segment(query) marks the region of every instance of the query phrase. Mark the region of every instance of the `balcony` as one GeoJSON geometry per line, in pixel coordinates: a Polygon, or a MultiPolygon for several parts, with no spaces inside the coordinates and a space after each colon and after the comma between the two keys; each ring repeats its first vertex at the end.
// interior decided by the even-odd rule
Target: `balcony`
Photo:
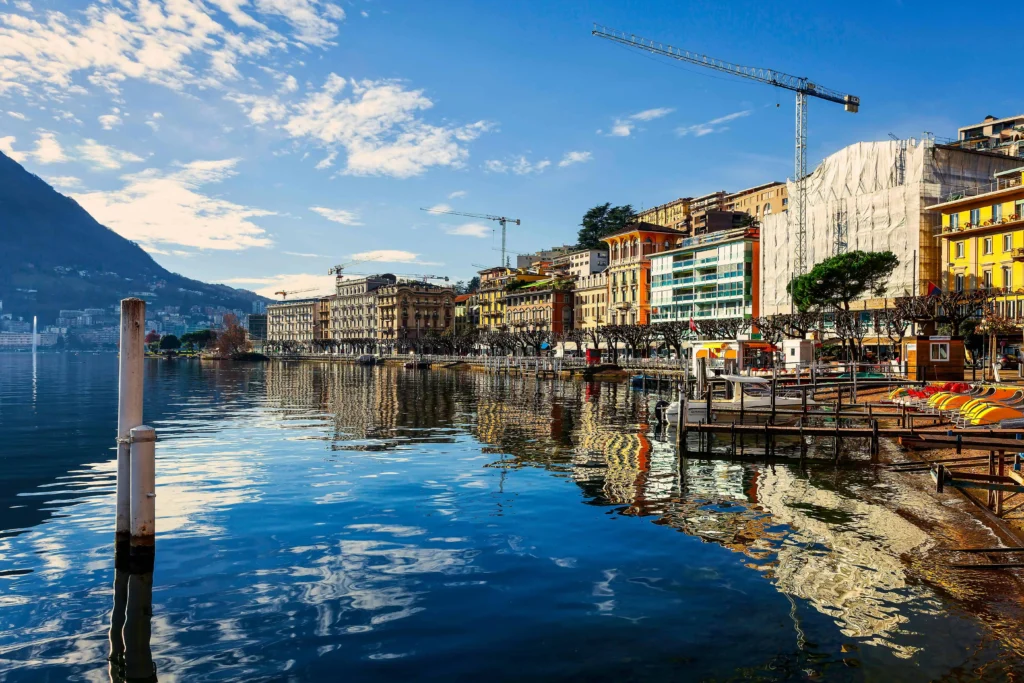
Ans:
{"type": "Polygon", "coordinates": [[[1024,223],[1024,217],[1017,214],[1012,214],[1000,219],[983,221],[979,224],[966,223],[957,227],[943,226],[941,229],[940,235],[945,238],[949,238],[959,235],[976,233],[999,228],[1017,228],[1024,223]]]}

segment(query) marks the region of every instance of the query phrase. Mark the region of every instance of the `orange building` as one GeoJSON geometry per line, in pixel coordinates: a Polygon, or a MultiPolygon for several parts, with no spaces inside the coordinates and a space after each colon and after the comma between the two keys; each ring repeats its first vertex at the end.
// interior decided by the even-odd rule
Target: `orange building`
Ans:
{"type": "Polygon", "coordinates": [[[608,287],[607,307],[608,311],[608,324],[649,324],[651,314],[651,256],[673,248],[682,235],[677,230],[648,223],[635,223],[614,234],[602,238],[609,246],[608,287]]]}

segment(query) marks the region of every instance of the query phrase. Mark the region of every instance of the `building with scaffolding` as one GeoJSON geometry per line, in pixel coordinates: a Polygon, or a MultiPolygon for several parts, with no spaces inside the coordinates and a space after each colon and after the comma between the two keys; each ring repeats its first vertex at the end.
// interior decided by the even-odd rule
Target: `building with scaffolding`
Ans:
{"type": "MultiPolygon", "coordinates": [[[[806,248],[808,269],[829,257],[849,250],[892,251],[900,261],[888,282],[883,298],[864,300],[864,308],[882,308],[886,299],[926,292],[928,282],[940,282],[941,258],[938,216],[928,209],[954,193],[990,181],[995,174],[1018,167],[1021,161],[998,154],[963,149],[955,144],[939,144],[930,139],[855,143],[825,158],[804,180],[806,192],[806,248]]],[[[787,285],[797,273],[795,269],[797,231],[789,211],[761,219],[761,311],[764,316],[792,310],[787,285]]],[[[791,180],[787,188],[788,197],[794,194],[795,186],[791,180]]]]}

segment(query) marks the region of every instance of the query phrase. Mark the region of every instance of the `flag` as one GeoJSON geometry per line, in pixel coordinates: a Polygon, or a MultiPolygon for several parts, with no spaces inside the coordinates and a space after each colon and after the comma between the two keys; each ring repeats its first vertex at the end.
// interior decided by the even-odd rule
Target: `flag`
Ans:
{"type": "Polygon", "coordinates": [[[691,317],[689,323],[689,327],[690,331],[695,332],[697,332],[697,328],[693,319],[691,315],[691,317]]]}
{"type": "Polygon", "coordinates": [[[927,291],[926,297],[940,296],[942,290],[932,282],[928,282],[927,291]]]}

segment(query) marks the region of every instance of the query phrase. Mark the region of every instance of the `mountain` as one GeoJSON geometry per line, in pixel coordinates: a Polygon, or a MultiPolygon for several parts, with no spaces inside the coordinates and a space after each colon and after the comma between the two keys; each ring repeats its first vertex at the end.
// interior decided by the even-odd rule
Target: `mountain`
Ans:
{"type": "Polygon", "coordinates": [[[139,246],[100,224],[74,200],[59,193],[41,179],[4,154],[0,152],[0,297],[4,312],[27,318],[38,314],[41,324],[53,323],[60,309],[105,308],[128,296],[148,292],[143,296],[151,307],[178,306],[186,313],[191,306],[221,306],[249,311],[252,302],[267,300],[250,291],[196,281],[168,271],[158,264],[139,246]]]}

